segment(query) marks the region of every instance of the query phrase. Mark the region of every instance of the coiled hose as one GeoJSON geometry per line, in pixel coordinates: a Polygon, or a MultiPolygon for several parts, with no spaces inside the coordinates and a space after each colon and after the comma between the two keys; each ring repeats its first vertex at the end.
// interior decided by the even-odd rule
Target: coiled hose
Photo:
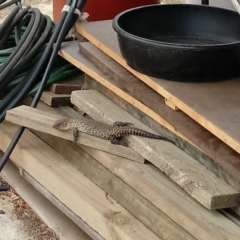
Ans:
{"type": "MultiPolygon", "coordinates": [[[[86,3],[86,0],[67,0],[66,4],[69,8],[69,12],[63,11],[59,21],[54,27],[49,25],[50,22],[47,16],[41,15],[37,9],[27,9],[29,10],[22,9],[18,6],[14,9],[14,13],[19,12],[15,16],[11,12],[5,21],[10,22],[12,23],[7,27],[6,22],[0,26],[0,32],[4,29],[9,29],[10,26],[12,30],[20,21],[24,25],[25,18],[19,16],[24,16],[28,18],[28,25],[26,25],[21,38],[19,36],[20,30],[15,28],[15,33],[19,43],[22,47],[18,48],[18,51],[14,51],[14,54],[10,53],[11,58],[7,58],[9,63],[0,68],[0,84],[7,89],[11,88],[11,90],[5,98],[0,103],[0,122],[4,120],[7,111],[21,102],[26,95],[35,93],[31,106],[31,107],[35,108],[41,97],[42,93],[48,82],[49,79],[52,75],[52,79],[57,76],[57,72],[51,72],[56,63],[55,61],[58,57],[58,52],[63,41],[67,41],[70,39],[64,39],[78,18],[77,9],[81,11],[86,3]],[[35,56],[36,65],[28,70],[25,75],[21,78],[20,71],[25,64],[28,63],[32,56],[35,56]],[[45,47],[38,61],[37,58],[36,53],[41,47],[45,47]],[[30,24],[35,34],[25,34],[30,24]],[[24,36],[25,41],[21,41],[24,36]],[[26,40],[29,44],[24,44],[26,40]],[[20,50],[22,54],[18,54],[20,50]],[[6,76],[3,80],[2,76],[6,76]],[[12,69],[10,73],[9,69],[12,69]],[[41,80],[39,84],[39,79],[41,80]]],[[[0,170],[1,172],[25,129],[24,127],[20,127],[17,131],[10,144],[4,154],[0,162],[0,170]]],[[[8,41],[12,41],[12,37],[8,30],[5,31],[8,36],[8,40],[7,42],[6,37],[1,35],[0,41],[4,43],[3,45],[8,44],[8,41]]],[[[6,50],[3,54],[10,54],[6,50]]],[[[67,68],[67,72],[73,70],[67,68]]]]}

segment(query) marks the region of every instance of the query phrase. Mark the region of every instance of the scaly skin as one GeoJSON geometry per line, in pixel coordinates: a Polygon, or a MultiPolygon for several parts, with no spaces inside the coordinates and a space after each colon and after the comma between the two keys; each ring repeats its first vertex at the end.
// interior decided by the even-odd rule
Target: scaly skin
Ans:
{"type": "Polygon", "coordinates": [[[78,136],[78,132],[82,132],[102,139],[109,140],[113,144],[127,146],[126,140],[122,139],[125,136],[132,135],[144,137],[149,138],[162,140],[174,143],[174,142],[167,138],[133,127],[133,124],[125,122],[115,122],[112,126],[108,124],[90,119],[89,119],[83,117],[78,119],[74,118],[63,118],[57,121],[53,124],[53,128],[64,131],[69,130],[73,130],[73,142],[76,142],[78,136]]]}

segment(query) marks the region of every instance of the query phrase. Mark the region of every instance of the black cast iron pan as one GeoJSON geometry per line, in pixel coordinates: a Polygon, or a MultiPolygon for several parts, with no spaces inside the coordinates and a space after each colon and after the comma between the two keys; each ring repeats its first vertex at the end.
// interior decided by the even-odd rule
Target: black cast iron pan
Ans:
{"type": "Polygon", "coordinates": [[[123,12],[117,15],[113,21],[113,28],[117,33],[120,50],[128,65],[134,69],[149,76],[175,81],[194,82],[204,82],[215,81],[232,78],[240,76],[240,17],[238,13],[230,10],[203,5],[176,4],[172,5],[153,5],[135,8],[123,12]]]}

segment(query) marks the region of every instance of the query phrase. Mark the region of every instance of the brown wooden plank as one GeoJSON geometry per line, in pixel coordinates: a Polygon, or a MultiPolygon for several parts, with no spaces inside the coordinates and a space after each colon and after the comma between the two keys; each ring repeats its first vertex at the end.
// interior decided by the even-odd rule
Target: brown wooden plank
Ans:
{"type": "Polygon", "coordinates": [[[153,78],[140,73],[134,70],[127,65],[120,52],[116,34],[112,27],[112,20],[100,21],[89,23],[85,23],[77,24],[76,27],[77,32],[83,35],[87,39],[114,59],[132,73],[160,94],[166,99],[170,100],[180,109],[231,147],[239,153],[240,153],[240,129],[239,125],[240,117],[240,112],[238,111],[240,100],[239,87],[240,89],[240,83],[238,79],[220,82],[218,83],[207,83],[203,84],[189,83],[174,82],[153,78]]]}
{"type": "MultiPolygon", "coordinates": [[[[60,55],[77,67],[81,69],[86,73],[105,87],[113,92],[118,96],[144,113],[140,117],[144,119],[146,114],[148,116],[181,138],[192,144],[199,147],[202,151],[212,158],[220,166],[215,165],[216,173],[236,188],[240,191],[240,155],[225,144],[212,134],[182,112],[180,111],[174,112],[169,108],[165,106],[164,99],[145,84],[138,80],[138,85],[126,84],[125,85],[123,80],[120,85],[114,78],[109,76],[105,70],[105,73],[82,55],[77,53],[76,48],[78,48],[78,42],[69,44],[63,44],[60,53],[60,55]],[[137,89],[134,94],[131,92],[133,88],[137,89]],[[221,168],[226,174],[221,174],[221,168]],[[142,86],[138,87],[139,83],[142,86]],[[220,171],[216,170],[219,167],[220,171]]],[[[201,156],[202,152],[197,155],[199,156],[198,160],[203,163],[208,167],[212,164],[210,160],[205,161],[201,156]]],[[[114,66],[108,62],[112,70],[119,66],[116,62],[113,62],[114,66]]],[[[196,152],[188,148],[188,153],[192,155],[196,152]]],[[[126,80],[131,81],[132,75],[126,80]]],[[[181,144],[185,146],[187,143],[179,143],[181,144]]],[[[166,133],[166,131],[162,131],[161,133],[166,133]]],[[[124,77],[126,74],[124,70],[124,77]]]]}
{"type": "MultiPolygon", "coordinates": [[[[8,121],[18,125],[30,128],[35,130],[40,131],[68,140],[72,141],[73,137],[71,131],[60,131],[53,128],[52,126],[57,120],[62,118],[62,116],[54,114],[49,114],[44,111],[26,106],[21,106],[8,111],[5,118],[8,121]]],[[[127,148],[119,145],[113,145],[108,141],[83,133],[79,133],[79,136],[76,142],[78,144],[82,144],[86,145],[124,157],[139,162],[144,163],[144,158],[142,157],[133,150],[131,148],[127,148]]]]}
{"type": "MultiPolygon", "coordinates": [[[[109,196],[107,199],[105,192],[98,187],[69,163],[58,153],[28,130],[25,130],[20,140],[12,153],[11,158],[16,165],[24,170],[57,198],[65,205],[105,239],[110,240],[116,239],[121,240],[149,240],[161,240],[157,236],[127,211],[113,199],[109,196]]],[[[0,129],[1,140],[0,143],[0,150],[5,151],[10,143],[17,127],[12,124],[6,122],[1,124],[0,129]]]]}
{"type": "MultiPolygon", "coordinates": [[[[236,190],[219,178],[217,177],[205,167],[174,145],[168,142],[134,136],[128,136],[129,147],[131,147],[146,159],[157,167],[168,176],[183,189],[194,198],[209,209],[215,209],[226,208],[227,206],[232,207],[231,204],[240,204],[240,195],[236,190]]],[[[116,121],[125,121],[133,123],[137,127],[145,130],[151,132],[152,130],[121,108],[99,93],[93,90],[86,90],[84,91],[74,91],[71,96],[71,102],[92,117],[92,118],[111,124],[116,121]]]]}
{"type": "Polygon", "coordinates": [[[62,81],[57,83],[53,83],[50,87],[50,91],[56,94],[71,94],[72,91],[77,90],[81,90],[83,85],[83,75],[85,74],[80,74],[82,75],[79,75],[73,79],[70,79],[62,81]]]}
{"type": "Polygon", "coordinates": [[[70,98],[70,94],[55,94],[50,91],[44,91],[42,94],[41,98],[40,100],[48,105],[52,107],[67,106],[71,105],[70,98]]]}

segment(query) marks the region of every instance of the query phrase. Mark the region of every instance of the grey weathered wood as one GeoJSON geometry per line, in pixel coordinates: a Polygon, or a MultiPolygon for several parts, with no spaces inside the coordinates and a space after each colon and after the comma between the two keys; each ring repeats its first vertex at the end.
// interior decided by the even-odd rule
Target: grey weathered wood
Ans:
{"type": "MultiPolygon", "coordinates": [[[[238,206],[240,194],[236,190],[209,171],[202,165],[174,145],[168,142],[156,140],[133,136],[128,136],[129,145],[146,159],[155,165],[194,198],[209,209],[216,209],[228,207],[238,206]]],[[[104,122],[111,123],[115,121],[125,121],[133,123],[137,127],[153,132],[154,131],[142,123],[99,93],[92,90],[86,90],[84,91],[74,91],[71,96],[72,103],[95,119],[100,120],[104,122]]]]}
{"type": "MultiPolygon", "coordinates": [[[[84,226],[87,232],[88,232],[98,240],[103,240],[99,235],[88,226],[80,219],[73,214],[69,214],[69,209],[62,205],[56,198],[54,203],[54,201],[48,201],[52,198],[55,198],[51,194],[47,193],[44,190],[40,191],[36,191],[44,187],[39,185],[35,180],[24,171],[20,171],[22,175],[20,175],[19,170],[13,163],[9,160],[3,169],[1,175],[11,186],[19,195],[36,213],[46,224],[50,228],[52,229],[61,240],[92,240],[79,226],[84,226]],[[77,222],[78,222],[78,227],[71,219],[67,217],[69,216],[77,222]],[[23,178],[29,179],[30,184],[23,178]]],[[[0,151],[0,158],[3,155],[0,151]]]]}
{"type": "MultiPolygon", "coordinates": [[[[73,140],[72,131],[62,131],[54,129],[52,126],[58,119],[62,118],[62,116],[54,114],[49,114],[43,111],[26,106],[21,106],[8,111],[7,110],[6,116],[6,120],[10,122],[36,130],[44,132],[72,141],[73,140]]],[[[145,162],[144,158],[133,150],[119,145],[113,145],[108,141],[83,133],[79,133],[79,136],[76,142],[78,144],[84,144],[105,151],[136,161],[143,163],[145,162]]]]}
{"type": "MultiPolygon", "coordinates": [[[[26,129],[11,156],[12,161],[20,168],[24,170],[49,191],[79,217],[107,240],[119,239],[120,240],[137,240],[135,239],[144,240],[148,239],[157,240],[161,239],[144,226],[140,221],[135,218],[112,198],[110,196],[106,199],[104,191],[99,188],[70,164],[59,154],[29,131],[26,129]]],[[[0,147],[2,151],[6,150],[17,127],[5,122],[1,124],[0,129],[1,138],[0,147]]]]}

